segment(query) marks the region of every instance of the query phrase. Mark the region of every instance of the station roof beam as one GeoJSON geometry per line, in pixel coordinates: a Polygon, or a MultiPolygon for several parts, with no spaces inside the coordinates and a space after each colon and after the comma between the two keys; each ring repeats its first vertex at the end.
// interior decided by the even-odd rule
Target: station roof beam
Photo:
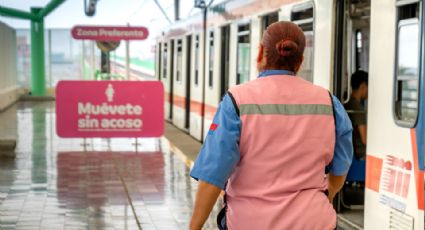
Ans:
{"type": "Polygon", "coordinates": [[[51,0],[46,6],[36,13],[32,12],[28,12],[1,6],[0,4],[0,15],[3,16],[17,18],[22,19],[33,20],[38,21],[43,19],[64,2],[66,1],[64,0],[51,0]]]}

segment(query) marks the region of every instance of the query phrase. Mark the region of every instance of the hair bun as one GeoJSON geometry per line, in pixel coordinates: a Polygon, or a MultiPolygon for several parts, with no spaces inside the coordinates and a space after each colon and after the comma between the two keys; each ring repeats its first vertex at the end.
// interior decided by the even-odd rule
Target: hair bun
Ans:
{"type": "Polygon", "coordinates": [[[282,40],[276,44],[276,49],[279,55],[279,56],[284,57],[292,56],[296,53],[298,49],[298,45],[293,41],[289,40],[282,40]]]}

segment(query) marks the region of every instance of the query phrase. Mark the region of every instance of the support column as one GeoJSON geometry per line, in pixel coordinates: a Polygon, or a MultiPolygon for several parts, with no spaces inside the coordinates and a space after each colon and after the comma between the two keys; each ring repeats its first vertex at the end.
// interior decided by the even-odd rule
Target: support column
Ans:
{"type": "MultiPolygon", "coordinates": [[[[126,80],[130,80],[130,41],[128,40],[126,40],[125,43],[126,50],[125,63],[126,76],[126,80]]],[[[130,25],[128,22],[127,24],[128,28],[130,25]]]]}
{"type": "Polygon", "coordinates": [[[126,73],[126,80],[130,80],[130,43],[129,45],[130,41],[128,40],[125,41],[126,49],[125,65],[126,73]]]}
{"type": "MultiPolygon", "coordinates": [[[[31,53],[32,75],[32,95],[37,96],[45,96],[46,91],[45,82],[45,64],[44,59],[45,61],[44,52],[44,18],[37,20],[31,20],[31,53]]],[[[31,14],[36,15],[43,9],[39,8],[31,8],[31,14]]]]}

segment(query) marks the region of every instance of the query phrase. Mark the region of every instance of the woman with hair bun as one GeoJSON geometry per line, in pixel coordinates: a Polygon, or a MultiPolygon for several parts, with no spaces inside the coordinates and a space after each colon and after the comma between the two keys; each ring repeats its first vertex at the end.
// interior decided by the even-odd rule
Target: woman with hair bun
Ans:
{"type": "Polygon", "coordinates": [[[200,181],[193,213],[189,229],[201,229],[219,195],[221,190],[225,190],[225,206],[217,218],[218,228],[223,229],[278,229],[311,229],[324,230],[336,228],[336,214],[332,205],[333,198],[342,186],[351,163],[353,153],[351,140],[352,132],[351,123],[341,103],[326,90],[296,76],[302,63],[305,44],[304,32],[295,24],[290,22],[277,22],[268,27],[262,38],[257,59],[258,78],[244,84],[232,87],[223,98],[201,151],[190,174],[194,178],[200,181]]]}

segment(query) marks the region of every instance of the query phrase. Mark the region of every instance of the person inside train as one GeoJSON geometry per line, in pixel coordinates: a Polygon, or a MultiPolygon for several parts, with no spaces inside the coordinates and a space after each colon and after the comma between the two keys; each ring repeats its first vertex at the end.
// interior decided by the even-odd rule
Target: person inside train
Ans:
{"type": "Polygon", "coordinates": [[[302,63],[305,44],[304,33],[295,23],[282,21],[271,24],[264,33],[260,44],[257,65],[259,72],[258,79],[231,88],[223,98],[198,157],[189,176],[199,180],[197,195],[190,224],[190,230],[199,230],[203,226],[219,196],[221,190],[225,190],[224,207],[216,218],[219,229],[336,229],[336,214],[332,204],[333,197],[342,187],[353,157],[352,144],[352,128],[350,120],[341,103],[326,90],[296,76],[302,63]],[[329,175],[325,177],[325,167],[329,168],[329,175]]]}
{"type": "Polygon", "coordinates": [[[367,127],[366,112],[364,107],[364,103],[368,96],[368,73],[362,70],[358,70],[351,76],[351,83],[352,91],[350,99],[344,106],[347,111],[353,126],[353,147],[356,159],[361,160],[365,159],[366,154],[367,132],[367,127]]]}

